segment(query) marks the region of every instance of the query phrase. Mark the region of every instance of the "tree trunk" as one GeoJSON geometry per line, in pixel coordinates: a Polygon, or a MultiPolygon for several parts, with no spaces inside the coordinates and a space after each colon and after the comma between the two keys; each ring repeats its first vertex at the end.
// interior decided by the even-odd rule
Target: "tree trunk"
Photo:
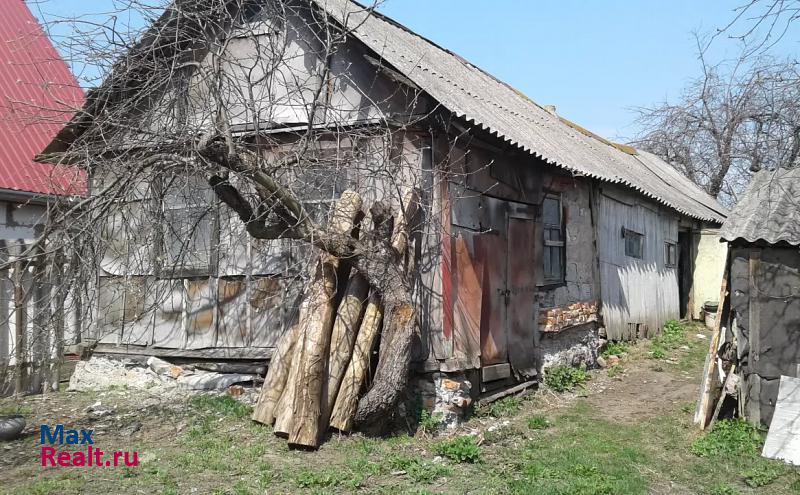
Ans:
{"type": "MultiPolygon", "coordinates": [[[[318,265],[318,281],[312,285],[309,297],[311,304],[307,307],[308,315],[303,325],[301,337],[298,341],[298,352],[295,357],[300,362],[296,380],[292,412],[294,417],[288,432],[288,441],[290,445],[315,448],[319,446],[321,435],[325,429],[321,420],[323,383],[326,377],[326,368],[335,313],[334,302],[337,280],[338,259],[328,254],[323,254],[318,265]]],[[[345,191],[334,207],[328,229],[335,234],[343,235],[350,234],[354,227],[362,206],[361,197],[351,191],[345,191]]]]}
{"type": "Polygon", "coordinates": [[[367,429],[377,424],[385,424],[388,416],[395,407],[407,383],[411,359],[411,348],[413,341],[414,329],[416,316],[414,307],[409,297],[407,301],[393,302],[390,307],[385,308],[385,322],[381,343],[377,368],[372,387],[360,400],[354,420],[359,427],[367,429]]]}
{"type": "Polygon", "coordinates": [[[275,420],[276,407],[284,391],[290,371],[293,356],[300,329],[299,325],[295,325],[284,334],[270,361],[267,373],[260,396],[252,415],[252,420],[272,426],[275,420]]]}
{"type": "Polygon", "coordinates": [[[341,383],[350,361],[358,333],[362,314],[369,292],[369,287],[363,276],[356,272],[350,278],[346,292],[339,306],[332,333],[328,366],[328,376],[323,395],[323,422],[327,424],[331,414],[341,383]]]}
{"type": "Polygon", "coordinates": [[[275,423],[273,429],[273,433],[277,436],[284,438],[288,437],[294,419],[293,408],[296,388],[294,385],[296,382],[300,367],[300,341],[302,330],[301,326],[304,319],[304,315],[305,311],[301,307],[300,314],[301,323],[298,323],[298,339],[290,352],[290,366],[285,387],[274,409],[275,423]]]}
{"type": "Polygon", "coordinates": [[[358,334],[350,362],[345,373],[333,407],[330,422],[330,426],[338,430],[346,432],[351,431],[353,427],[353,418],[358,406],[358,399],[359,393],[369,370],[370,356],[380,330],[382,313],[380,299],[374,291],[370,296],[358,334]]]}

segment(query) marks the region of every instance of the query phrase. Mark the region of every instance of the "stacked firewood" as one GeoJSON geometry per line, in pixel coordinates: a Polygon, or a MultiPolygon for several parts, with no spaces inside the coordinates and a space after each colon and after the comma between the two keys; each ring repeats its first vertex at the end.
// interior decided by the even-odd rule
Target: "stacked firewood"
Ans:
{"type": "MultiPolygon", "coordinates": [[[[337,280],[342,260],[324,252],[320,257],[300,308],[298,323],[284,334],[272,357],[258,403],[252,417],[254,421],[273,426],[274,434],[286,438],[291,447],[317,448],[329,427],[347,433],[353,429],[360,393],[364,386],[371,368],[370,361],[382,327],[383,307],[379,292],[354,268],[345,282],[337,280]]],[[[328,232],[338,235],[350,235],[358,230],[362,214],[362,198],[352,191],[345,191],[335,205],[328,226],[328,232]]],[[[385,239],[401,254],[405,251],[408,237],[406,230],[409,211],[397,213],[392,239],[385,239]]]]}

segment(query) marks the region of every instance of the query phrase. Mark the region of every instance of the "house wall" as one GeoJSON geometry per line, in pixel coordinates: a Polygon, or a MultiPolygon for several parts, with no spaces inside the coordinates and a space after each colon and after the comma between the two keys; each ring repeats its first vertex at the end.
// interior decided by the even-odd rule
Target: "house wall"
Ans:
{"type": "Polygon", "coordinates": [[[598,288],[589,182],[573,178],[538,160],[477,141],[451,147],[446,154],[438,154],[445,200],[442,210],[442,326],[431,330],[427,367],[445,371],[480,368],[482,372],[480,392],[485,392],[513,378],[525,380],[527,366],[535,373],[549,365],[593,363],[597,350],[598,288]],[[548,284],[543,279],[543,241],[541,205],[546,193],[561,197],[566,245],[563,282],[548,284]]]}
{"type": "Polygon", "coordinates": [[[693,319],[703,319],[702,312],[703,304],[707,301],[714,301],[718,302],[721,283],[723,277],[728,248],[727,243],[721,242],[718,229],[703,229],[693,233],[694,248],[695,256],[693,264],[692,304],[691,315],[693,319]]]}
{"type": "Polygon", "coordinates": [[[604,184],[597,186],[595,197],[597,221],[597,240],[600,271],[603,321],[609,340],[628,340],[655,335],[666,320],[679,318],[679,301],[677,267],[665,267],[665,242],[677,243],[679,215],[623,188],[604,184]],[[626,255],[622,229],[628,229],[644,235],[643,257],[640,259],[626,255]]]}
{"type": "MultiPolygon", "coordinates": [[[[312,262],[309,249],[295,241],[260,241],[249,238],[239,218],[218,202],[201,177],[177,178],[166,194],[153,192],[164,185],[141,180],[125,208],[115,213],[106,227],[105,252],[100,264],[96,323],[85,335],[109,349],[127,345],[210,354],[221,357],[267,357],[282,333],[296,321],[301,292],[312,262]],[[185,243],[185,249],[171,258],[169,238],[185,243]]],[[[220,65],[226,75],[219,93],[235,133],[253,131],[255,123],[268,128],[278,124],[308,123],[316,92],[320,92],[314,124],[334,127],[359,123],[379,123],[383,132],[366,132],[351,139],[320,131],[313,151],[327,155],[327,166],[292,171],[293,176],[280,177],[324,223],[326,207],[348,187],[360,192],[367,206],[378,198],[391,198],[391,206],[397,208],[408,189],[419,188],[428,204],[433,200],[429,134],[394,129],[390,143],[385,143],[385,125],[427,110],[427,100],[414,90],[395,81],[385,70],[369,61],[362,45],[350,39],[331,56],[328,79],[323,80],[325,65],[317,33],[311,32],[307,9],[290,9],[285,25],[263,17],[230,34],[220,65]],[[357,148],[359,159],[344,159],[345,151],[357,148]]],[[[146,127],[169,134],[208,127],[216,114],[217,101],[216,84],[208,85],[215,61],[211,54],[196,54],[202,69],[194,71],[154,100],[146,127]]],[[[266,133],[258,138],[269,160],[290,153],[304,127],[296,133],[266,133]]],[[[415,294],[427,307],[435,298],[425,289],[432,264],[421,266],[415,294]]],[[[415,256],[427,257],[425,232],[413,232],[415,256]]],[[[99,184],[117,172],[98,169],[95,179],[99,184]]],[[[427,327],[426,309],[420,316],[420,326],[427,327]]]]}

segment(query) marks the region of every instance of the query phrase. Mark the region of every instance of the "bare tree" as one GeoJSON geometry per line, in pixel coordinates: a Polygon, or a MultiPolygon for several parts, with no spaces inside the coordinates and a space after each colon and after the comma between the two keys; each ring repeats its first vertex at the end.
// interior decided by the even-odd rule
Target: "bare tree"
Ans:
{"type": "Polygon", "coordinates": [[[800,17],[800,0],[750,0],[735,8],[733,17],[727,25],[721,27],[711,40],[722,34],[747,42],[751,53],[763,52],[768,50],[785,37],[789,33],[792,26],[800,17]]]}
{"type": "Polygon", "coordinates": [[[724,203],[731,205],[746,186],[752,172],[765,168],[797,165],[800,148],[800,84],[798,64],[794,61],[777,61],[766,56],[753,57],[745,50],[745,55],[731,63],[707,64],[701,54],[702,76],[689,82],[676,102],[668,102],[639,110],[639,123],[643,129],[635,145],[659,155],[724,203]]]}
{"type": "MultiPolygon", "coordinates": [[[[285,292],[285,305],[292,306],[288,294],[306,291],[308,300],[331,279],[334,285],[321,300],[335,308],[353,274],[364,278],[383,315],[378,360],[353,420],[360,425],[385,424],[406,385],[417,326],[420,267],[426,244],[439,235],[433,199],[439,186],[428,169],[432,152],[431,127],[447,128],[447,120],[411,82],[359,50],[351,33],[376,6],[334,18],[314,0],[178,0],[164,7],[133,0],[114,3],[121,13],[153,21],[142,33],[115,21],[73,20],[73,35],[63,41],[75,64],[94,67],[103,83],[88,92],[86,104],[40,158],[64,168],[80,167],[91,175],[92,195],[53,210],[44,237],[19,257],[41,258],[67,252],[72,283],[94,300],[75,298],[85,306],[113,296],[123,301],[119,314],[89,314],[99,329],[103,319],[116,318],[132,327],[147,310],[171,306],[170,292],[158,289],[173,280],[227,273],[236,277],[236,256],[238,245],[248,245],[246,263],[259,266],[280,257],[280,269],[273,274],[299,290],[285,292]],[[346,196],[365,206],[349,214],[342,231],[339,204],[346,196]],[[351,55],[367,61],[373,72],[356,74],[346,62],[351,55]],[[126,284],[121,290],[107,288],[98,273],[116,276],[126,284]]],[[[306,327],[295,344],[277,348],[308,348],[316,337],[306,327]]],[[[303,324],[304,315],[323,309],[294,305],[296,311],[287,318],[303,324]]],[[[312,369],[315,356],[295,354],[294,358],[312,369]]],[[[331,329],[326,327],[319,335],[328,343],[331,329]]]]}

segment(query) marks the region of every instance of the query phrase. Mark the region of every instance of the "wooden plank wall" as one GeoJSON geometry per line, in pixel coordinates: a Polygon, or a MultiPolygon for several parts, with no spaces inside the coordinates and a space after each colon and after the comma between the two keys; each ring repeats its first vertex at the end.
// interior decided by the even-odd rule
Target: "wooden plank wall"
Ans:
{"type": "MultiPolygon", "coordinates": [[[[58,381],[59,375],[57,371],[62,361],[65,349],[79,341],[79,306],[74,304],[76,298],[74,293],[67,294],[65,301],[60,289],[49,281],[51,276],[58,278],[55,274],[37,266],[31,266],[24,260],[12,264],[10,268],[0,270],[0,396],[16,393],[41,392],[45,386],[58,381]]],[[[28,249],[30,241],[20,240],[3,241],[3,247],[0,251],[0,261],[7,262],[28,249]]]]}
{"type": "Polygon", "coordinates": [[[602,184],[594,198],[596,202],[602,307],[603,319],[609,338],[613,340],[630,340],[649,337],[656,334],[665,321],[679,318],[679,303],[677,267],[665,267],[664,245],[667,241],[677,243],[679,218],[677,214],[622,189],[602,184]],[[625,239],[621,236],[623,228],[632,230],[644,235],[644,254],[642,260],[625,255],[625,239]]]}

